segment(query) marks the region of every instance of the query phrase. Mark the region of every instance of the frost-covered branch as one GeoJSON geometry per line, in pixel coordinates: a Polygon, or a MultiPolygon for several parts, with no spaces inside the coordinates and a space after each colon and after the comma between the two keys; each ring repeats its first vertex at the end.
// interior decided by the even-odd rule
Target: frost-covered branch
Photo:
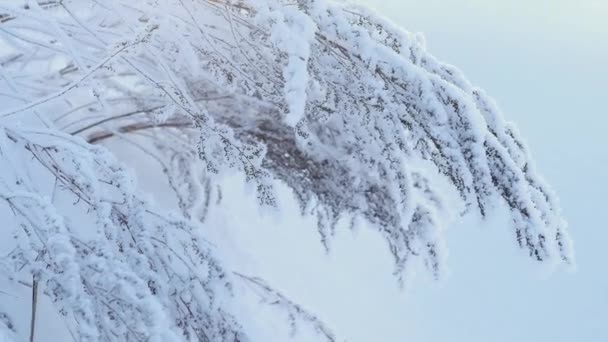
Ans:
{"type": "Polygon", "coordinates": [[[287,314],[292,336],[297,333],[298,325],[302,323],[306,323],[312,327],[316,333],[320,335],[325,341],[336,342],[337,340],[333,332],[317,317],[305,309],[300,305],[292,301],[281,293],[274,289],[263,280],[257,277],[248,276],[235,272],[236,276],[243,281],[253,289],[265,303],[279,307],[287,314]]]}
{"type": "Polygon", "coordinates": [[[0,200],[10,209],[13,231],[5,233],[14,239],[9,255],[0,260],[3,269],[15,279],[32,273],[39,279],[44,293],[54,301],[69,324],[83,341],[113,340],[118,336],[127,341],[160,340],[182,340],[180,336],[206,341],[233,341],[241,336],[238,323],[216,303],[216,297],[230,296],[229,285],[224,279],[224,272],[210,253],[210,248],[187,221],[158,212],[138,196],[131,177],[107,151],[56,131],[24,130],[3,127],[0,136],[0,159],[4,167],[0,191],[0,200]],[[57,186],[50,189],[45,184],[53,184],[55,179],[57,186]],[[29,170],[25,176],[18,170],[29,170]]]}
{"type": "MultiPolygon", "coordinates": [[[[536,171],[528,149],[514,126],[506,121],[492,100],[481,90],[472,86],[458,70],[437,60],[425,50],[423,38],[400,29],[364,7],[326,0],[201,0],[117,1],[73,0],[49,1],[0,1],[0,159],[0,209],[9,213],[16,238],[4,266],[16,276],[37,275],[47,296],[53,298],[82,340],[115,340],[180,339],[224,341],[244,340],[238,323],[213,300],[219,292],[229,297],[230,282],[193,226],[205,220],[216,181],[229,171],[241,172],[255,185],[261,205],[276,205],[272,184],[278,180],[292,188],[304,214],[316,215],[321,242],[329,249],[339,219],[362,217],[384,237],[395,262],[397,279],[404,280],[414,261],[422,262],[437,277],[444,264],[443,228],[450,223],[454,212],[485,215],[503,202],[511,211],[515,240],[535,261],[572,262],[570,240],[557,198],[536,171]],[[176,199],[180,218],[155,208],[144,200],[131,177],[103,145],[116,138],[156,161],[176,199]]],[[[11,320],[0,317],[0,334],[11,334],[11,320]]]]}

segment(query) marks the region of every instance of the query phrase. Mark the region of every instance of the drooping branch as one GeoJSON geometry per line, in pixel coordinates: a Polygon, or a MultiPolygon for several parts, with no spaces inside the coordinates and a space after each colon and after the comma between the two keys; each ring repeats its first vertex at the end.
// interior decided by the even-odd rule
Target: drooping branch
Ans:
{"type": "MultiPolygon", "coordinates": [[[[101,42],[122,40],[114,52],[101,51],[83,43],[87,58],[98,58],[97,67],[61,75],[69,82],[39,99],[6,111],[6,115],[50,108],[59,114],[70,112],[70,118],[86,117],[91,110],[100,118],[71,131],[75,134],[87,134],[90,142],[101,142],[117,134],[147,133],[159,149],[158,141],[175,141],[168,132],[183,128],[209,172],[220,173],[225,166],[240,169],[259,185],[261,202],[273,204],[271,178],[278,178],[294,189],[303,209],[312,207],[319,218],[319,231],[326,247],[338,219],[344,215],[362,215],[385,236],[400,274],[417,255],[438,275],[441,264],[441,229],[447,222],[438,179],[447,180],[461,199],[465,210],[483,215],[501,198],[513,212],[516,240],[536,259],[571,260],[568,238],[555,196],[536,174],[528,151],[486,95],[472,87],[459,71],[436,60],[425,49],[418,37],[402,30],[364,8],[325,1],[302,0],[295,3],[255,1],[238,2],[177,0],[173,3],[129,5],[117,2],[97,10],[96,16],[114,16],[111,26],[102,26],[75,13],[86,13],[88,2],[84,0],[77,5],[44,7],[49,15],[67,14],[58,23],[77,30],[79,38],[70,43],[76,47],[84,37],[101,42]],[[76,98],[92,91],[94,103],[81,108],[76,98]],[[211,102],[194,100],[209,92],[219,97],[211,102]],[[167,12],[162,20],[150,18],[146,13],[167,12]],[[110,101],[117,97],[131,99],[130,103],[110,101]],[[59,98],[76,101],[65,106],[59,98]],[[154,99],[154,103],[141,103],[139,99],[154,99]],[[98,89],[107,89],[108,100],[98,89]]],[[[14,7],[10,23],[29,20],[26,9],[14,7]]],[[[52,46],[73,65],[78,56],[70,56],[60,40],[52,46]]],[[[26,63],[20,59],[4,66],[13,74],[26,63]]]]}

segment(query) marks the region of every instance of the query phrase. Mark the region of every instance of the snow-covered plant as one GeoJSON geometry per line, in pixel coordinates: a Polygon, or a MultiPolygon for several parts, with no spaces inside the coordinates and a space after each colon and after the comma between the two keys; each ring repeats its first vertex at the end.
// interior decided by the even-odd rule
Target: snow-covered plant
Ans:
{"type": "MultiPolygon", "coordinates": [[[[538,261],[572,262],[570,242],[556,197],[535,170],[528,150],[514,126],[506,122],[492,100],[481,90],[473,87],[458,70],[437,60],[425,50],[423,38],[400,29],[364,7],[326,0],[147,0],[143,1],[49,0],[0,0],[0,211],[9,213],[14,241],[2,264],[15,281],[32,274],[65,315],[70,317],[80,340],[159,340],[244,341],[245,336],[234,317],[213,300],[218,292],[230,297],[230,281],[195,227],[204,223],[213,189],[227,172],[242,172],[256,188],[260,204],[276,206],[273,183],[278,180],[292,188],[304,214],[317,215],[321,243],[328,248],[340,218],[363,218],[384,237],[393,256],[398,279],[403,281],[412,261],[421,260],[436,277],[443,264],[442,230],[454,212],[452,194],[460,200],[459,213],[475,212],[483,217],[502,200],[511,211],[516,242],[538,261]],[[131,145],[156,162],[177,200],[180,218],[150,205],[136,188],[132,178],[103,145],[111,141],[131,145]]],[[[0,321],[0,332],[10,332],[7,319],[0,321]]]]}
{"type": "Polygon", "coordinates": [[[15,129],[4,126],[0,132],[0,159],[3,166],[3,177],[0,186],[0,198],[12,213],[5,236],[14,240],[9,253],[0,260],[3,272],[16,281],[26,279],[31,275],[43,285],[43,292],[54,301],[62,314],[73,320],[79,340],[92,341],[118,339],[128,341],[158,341],[181,340],[179,336],[202,341],[234,341],[240,338],[239,326],[230,315],[215,304],[216,296],[229,296],[230,284],[225,281],[224,271],[210,253],[209,247],[188,222],[157,211],[138,195],[131,177],[114,159],[108,151],[54,130],[15,129]]]}

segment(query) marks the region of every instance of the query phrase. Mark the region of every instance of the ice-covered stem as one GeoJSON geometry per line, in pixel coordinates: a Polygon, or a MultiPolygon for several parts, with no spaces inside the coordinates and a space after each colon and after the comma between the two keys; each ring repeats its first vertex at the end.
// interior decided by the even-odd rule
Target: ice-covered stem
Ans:
{"type": "Polygon", "coordinates": [[[139,195],[132,177],[105,149],[93,146],[80,139],[52,130],[0,126],[0,163],[6,166],[0,175],[0,210],[8,209],[12,214],[8,222],[13,238],[11,253],[0,261],[2,268],[10,270],[15,281],[28,274],[37,276],[45,294],[52,300],[82,341],[114,340],[135,341],[178,341],[185,340],[232,341],[244,338],[239,325],[230,314],[217,304],[218,298],[230,297],[230,290],[224,272],[211,253],[210,247],[187,221],[171,214],[159,213],[139,195]]]}
{"type": "MultiPolygon", "coordinates": [[[[261,203],[274,204],[271,179],[278,178],[293,189],[304,211],[318,215],[322,243],[329,246],[336,222],[343,216],[362,216],[385,237],[396,262],[396,273],[402,278],[412,261],[420,260],[436,275],[441,274],[443,252],[442,229],[450,220],[446,182],[457,196],[464,212],[476,212],[483,216],[501,200],[512,212],[516,240],[535,260],[572,262],[572,255],[566,228],[556,197],[538,175],[524,143],[484,93],[472,87],[459,70],[436,60],[425,48],[423,39],[399,28],[363,7],[322,0],[282,1],[203,1],[169,0],[162,2],[115,1],[93,11],[93,1],[84,0],[68,4],[71,15],[62,6],[49,7],[44,14],[58,17],[60,28],[73,30],[75,50],[66,48],[55,32],[37,22],[41,10],[32,12],[16,5],[6,9],[13,19],[2,24],[18,33],[16,22],[40,33],[36,40],[0,33],[4,43],[11,48],[3,65],[6,93],[18,98],[10,80],[19,77],[45,84],[47,89],[26,86],[18,90],[32,99],[14,105],[20,113],[55,112],[47,120],[71,126],[69,132],[80,132],[98,143],[120,135],[147,136],[157,148],[187,141],[200,157],[208,173],[224,174],[229,168],[239,170],[256,183],[261,203]],[[39,77],[20,75],[34,60],[37,64],[51,59],[69,61],[60,69],[53,65],[39,77]],[[75,69],[76,60],[101,68],[75,69]],[[111,51],[101,41],[115,42],[111,51]],[[301,33],[290,40],[286,31],[301,33]],[[141,42],[120,51],[128,42],[141,42]],[[213,93],[214,100],[198,101],[213,93]],[[177,131],[185,134],[176,140],[177,131]],[[118,56],[106,62],[118,50],[118,56]]],[[[164,165],[176,153],[165,154],[158,154],[164,165]]],[[[189,179],[195,187],[207,183],[189,179]]],[[[192,206],[185,199],[182,209],[192,206]]]]}
{"type": "Polygon", "coordinates": [[[273,288],[262,279],[258,277],[247,276],[237,272],[233,272],[237,278],[244,282],[255,291],[264,302],[269,305],[274,305],[278,307],[287,314],[292,336],[296,335],[299,324],[305,324],[311,326],[315,332],[324,340],[330,342],[336,342],[337,340],[334,333],[318,317],[307,310],[300,305],[292,301],[280,292],[273,288]]]}

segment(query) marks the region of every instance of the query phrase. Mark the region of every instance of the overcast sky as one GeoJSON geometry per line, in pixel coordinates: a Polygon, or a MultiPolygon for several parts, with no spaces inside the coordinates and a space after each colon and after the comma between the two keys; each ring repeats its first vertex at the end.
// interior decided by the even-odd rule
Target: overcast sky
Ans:
{"type": "Polygon", "coordinates": [[[554,187],[559,195],[574,238],[578,267],[572,272],[561,270],[549,272],[521,255],[511,243],[506,217],[499,215],[486,223],[467,221],[451,229],[448,237],[450,276],[440,284],[418,281],[407,293],[406,324],[411,341],[421,342],[460,341],[474,342],[489,341],[587,341],[608,341],[608,180],[608,108],[608,1],[524,0],[507,1],[489,0],[363,0],[408,30],[424,32],[429,50],[439,58],[460,68],[473,83],[487,90],[497,101],[508,119],[516,123],[527,140],[541,172],[554,187]]]}

